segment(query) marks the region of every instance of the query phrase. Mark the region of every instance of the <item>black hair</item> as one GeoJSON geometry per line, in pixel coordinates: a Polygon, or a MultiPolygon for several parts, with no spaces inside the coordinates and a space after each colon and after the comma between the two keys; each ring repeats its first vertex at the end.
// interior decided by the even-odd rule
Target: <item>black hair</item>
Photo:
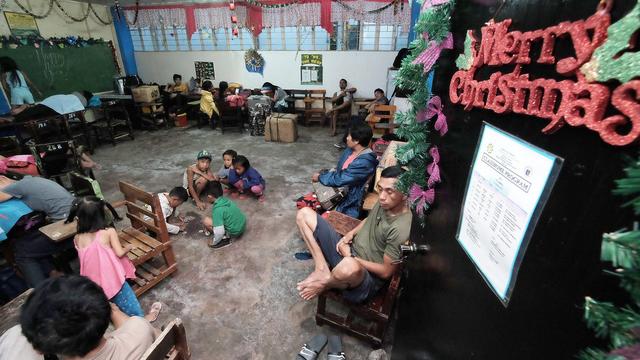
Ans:
{"type": "Polygon", "coordinates": [[[182,80],[182,76],[179,74],[174,74],[173,77],[174,82],[176,82],[174,81],[178,79],[182,80]]]}
{"type": "Polygon", "coordinates": [[[217,199],[218,198],[222,197],[223,193],[222,187],[219,181],[209,181],[205,186],[202,192],[203,196],[208,196],[209,195],[217,199]]]}
{"type": "Polygon", "coordinates": [[[340,81],[343,81],[347,83],[349,82],[345,79],[344,78],[340,79],[340,81]]]}
{"type": "Polygon", "coordinates": [[[232,150],[233,149],[228,149],[222,154],[223,158],[225,155],[229,155],[234,159],[238,156],[236,151],[232,150]]]}
{"type": "Polygon", "coordinates": [[[105,214],[105,205],[111,212],[115,219],[119,220],[120,218],[111,205],[103,200],[95,196],[87,196],[80,198],[76,198],[73,203],[68,217],[65,223],[70,223],[77,217],[77,233],[92,233],[110,227],[111,225],[107,220],[105,214]]]}
{"type": "Polygon", "coordinates": [[[245,170],[245,171],[249,169],[251,166],[249,161],[246,157],[242,155],[238,155],[233,161],[233,165],[235,165],[237,164],[242,166],[245,170]]]}
{"type": "Polygon", "coordinates": [[[378,88],[374,90],[374,93],[379,92],[383,94],[384,94],[384,91],[382,89],[378,88]]]}
{"type": "Polygon", "coordinates": [[[368,146],[373,136],[373,132],[371,128],[367,125],[363,124],[357,124],[349,127],[349,133],[353,141],[357,141],[361,146],[366,147],[368,146]]]}
{"type": "Polygon", "coordinates": [[[18,86],[23,85],[18,74],[19,68],[16,63],[13,59],[9,57],[4,56],[0,58],[0,66],[2,73],[10,73],[10,81],[14,86],[18,86]]]}
{"type": "Polygon", "coordinates": [[[83,90],[81,93],[85,98],[87,102],[94,96],[91,92],[87,90],[83,90]]]}
{"type": "Polygon", "coordinates": [[[188,200],[188,195],[187,191],[184,187],[178,186],[176,187],[175,187],[169,192],[169,196],[172,197],[176,197],[183,201],[184,202],[188,200]]]}
{"type": "Polygon", "coordinates": [[[228,83],[225,81],[220,81],[218,88],[219,88],[218,94],[218,98],[220,99],[224,99],[225,95],[224,94],[225,92],[228,88],[228,83]]]}
{"type": "Polygon", "coordinates": [[[66,276],[48,279],[38,285],[30,295],[21,309],[20,320],[22,332],[35,350],[47,354],[55,354],[67,357],[83,357],[98,346],[109,325],[111,310],[109,303],[102,289],[88,278],[75,275],[66,276]]]}
{"type": "Polygon", "coordinates": [[[213,88],[213,85],[211,81],[208,80],[202,83],[202,90],[209,91],[213,88]]]}
{"type": "Polygon", "coordinates": [[[390,166],[382,170],[381,175],[382,178],[397,178],[404,173],[404,171],[401,166],[395,165],[394,166],[390,166]]]}
{"type": "Polygon", "coordinates": [[[262,88],[267,88],[273,91],[275,91],[277,87],[277,86],[269,82],[265,82],[262,86],[262,88]]]}

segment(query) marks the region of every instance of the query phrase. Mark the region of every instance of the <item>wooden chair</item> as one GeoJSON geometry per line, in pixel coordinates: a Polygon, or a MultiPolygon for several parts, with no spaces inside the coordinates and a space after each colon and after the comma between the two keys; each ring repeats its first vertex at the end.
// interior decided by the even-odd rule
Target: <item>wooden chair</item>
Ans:
{"type": "Polygon", "coordinates": [[[308,90],[308,94],[304,101],[305,105],[304,116],[304,122],[305,126],[314,121],[319,122],[321,126],[324,124],[326,116],[326,105],[325,101],[326,95],[326,90],[308,90]]]}
{"type": "Polygon", "coordinates": [[[308,95],[308,90],[289,89],[284,91],[289,95],[286,99],[287,104],[289,113],[299,113],[303,114],[306,108],[296,108],[296,101],[303,101],[308,95]]]}
{"type": "Polygon", "coordinates": [[[396,110],[396,105],[388,105],[376,104],[371,115],[367,117],[367,121],[375,135],[381,135],[393,133],[395,128],[397,126],[394,122],[394,118],[396,110]]]}
{"type": "Polygon", "coordinates": [[[118,140],[128,137],[132,140],[134,140],[133,128],[129,114],[124,105],[120,101],[114,100],[103,102],[100,111],[104,116],[91,123],[91,126],[94,130],[97,142],[100,143],[101,135],[106,133],[107,136],[112,145],[115,146],[118,140]]]}
{"type": "Polygon", "coordinates": [[[27,144],[31,153],[34,157],[38,170],[43,177],[55,179],[59,184],[64,185],[62,178],[71,172],[80,170],[80,154],[78,154],[74,140],[67,140],[45,143],[36,143],[31,139],[27,144]]]}
{"type": "Polygon", "coordinates": [[[158,195],[148,193],[133,185],[120,181],[119,187],[125,198],[126,214],[131,223],[130,227],[124,228],[118,232],[119,238],[123,246],[130,244],[135,248],[127,254],[136,267],[136,278],[132,287],[138,297],[177,270],[177,266],[159,200],[158,195]],[[152,222],[144,220],[145,214],[152,222]],[[151,207],[150,211],[145,205],[151,207]],[[149,231],[153,236],[147,235],[149,231]]]}
{"type": "Polygon", "coordinates": [[[216,98],[216,105],[220,112],[220,114],[217,125],[223,134],[225,129],[234,128],[242,132],[243,130],[243,112],[241,107],[232,107],[225,101],[218,101],[216,98]]]}
{"type": "MultiPolygon", "coordinates": [[[[317,311],[315,319],[318,325],[328,324],[354,336],[369,342],[375,347],[380,347],[384,339],[395,303],[400,293],[400,284],[402,276],[402,263],[391,279],[387,287],[382,289],[368,302],[360,304],[354,304],[344,299],[339,291],[333,290],[326,291],[318,297],[317,311]],[[328,299],[343,305],[348,309],[346,314],[332,312],[327,309],[327,303],[328,299]],[[364,319],[365,323],[355,321],[357,317],[364,319]]],[[[338,233],[342,235],[356,227],[361,221],[335,211],[330,211],[327,217],[327,221],[338,233]]]]}
{"type": "Polygon", "coordinates": [[[187,360],[191,358],[191,354],[188,345],[185,330],[181,319],[177,318],[168,324],[154,342],[141,357],[141,360],[163,360],[167,359],[176,360],[187,360]]]}

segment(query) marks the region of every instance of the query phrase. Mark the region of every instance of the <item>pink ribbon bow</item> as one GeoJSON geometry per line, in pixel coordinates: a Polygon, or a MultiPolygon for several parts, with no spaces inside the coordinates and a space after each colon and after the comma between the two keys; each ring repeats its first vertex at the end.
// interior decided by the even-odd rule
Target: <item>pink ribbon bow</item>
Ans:
{"type": "Polygon", "coordinates": [[[421,11],[423,11],[434,6],[440,5],[449,2],[449,0],[424,0],[423,5],[422,3],[421,11]]]}
{"type": "Polygon", "coordinates": [[[438,44],[434,41],[428,41],[428,33],[423,33],[423,37],[429,44],[427,48],[420,54],[416,58],[411,64],[423,64],[423,72],[425,73],[429,72],[437,60],[440,56],[441,51],[444,49],[453,49],[453,40],[452,35],[450,31],[442,42],[438,44]]]}
{"type": "Polygon", "coordinates": [[[435,189],[429,189],[424,192],[419,185],[415,184],[411,188],[409,192],[409,198],[410,202],[416,204],[416,212],[419,216],[423,216],[425,208],[427,204],[432,204],[435,199],[435,189]]]}
{"type": "Polygon", "coordinates": [[[432,188],[433,186],[441,181],[439,167],[440,157],[438,149],[435,145],[430,149],[429,153],[432,158],[432,162],[427,166],[427,172],[430,176],[427,182],[429,187],[432,188]]]}
{"type": "Polygon", "coordinates": [[[436,122],[435,120],[434,128],[439,132],[440,136],[444,136],[448,130],[448,126],[446,121],[446,117],[442,111],[443,107],[441,99],[439,96],[433,96],[429,101],[426,107],[418,112],[416,119],[417,122],[421,123],[437,115],[436,122]]]}

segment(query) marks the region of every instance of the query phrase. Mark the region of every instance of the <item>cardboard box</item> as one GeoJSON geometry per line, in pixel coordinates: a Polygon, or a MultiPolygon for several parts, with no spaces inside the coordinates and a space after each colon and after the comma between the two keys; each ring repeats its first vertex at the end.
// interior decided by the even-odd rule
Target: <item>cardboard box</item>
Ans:
{"type": "Polygon", "coordinates": [[[152,102],[159,98],[160,94],[158,86],[153,85],[153,86],[144,85],[132,89],[132,95],[135,102],[141,102],[145,103],[152,102]]]}
{"type": "Polygon", "coordinates": [[[297,131],[297,120],[299,115],[295,114],[276,113],[272,113],[266,120],[264,136],[265,134],[265,141],[270,141],[291,143],[296,141],[298,136],[297,131]]]}

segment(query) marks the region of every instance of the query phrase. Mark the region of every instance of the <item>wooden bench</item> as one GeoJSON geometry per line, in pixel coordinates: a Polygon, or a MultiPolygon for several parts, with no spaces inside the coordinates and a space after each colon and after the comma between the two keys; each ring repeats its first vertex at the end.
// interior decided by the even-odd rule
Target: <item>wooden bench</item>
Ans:
{"type": "Polygon", "coordinates": [[[183,325],[181,319],[177,318],[167,325],[162,332],[147,351],[142,355],[141,360],[163,360],[167,359],[176,360],[186,360],[191,358],[191,356],[186,337],[186,333],[183,325]]]}
{"type": "MultiPolygon", "coordinates": [[[[381,289],[370,301],[360,304],[353,304],[342,297],[341,292],[334,290],[325,291],[318,298],[317,310],[315,319],[318,325],[328,324],[354,336],[369,342],[375,347],[380,347],[384,339],[389,323],[395,302],[399,295],[400,284],[402,276],[402,263],[391,278],[387,287],[381,289]],[[327,303],[328,299],[343,305],[348,309],[345,315],[327,310],[327,303]],[[363,319],[366,323],[357,323],[356,317],[363,319]]],[[[330,211],[327,216],[326,220],[338,233],[342,235],[356,227],[361,221],[335,211],[330,211]]]]}
{"type": "Polygon", "coordinates": [[[394,123],[394,119],[396,110],[396,105],[390,105],[376,104],[371,114],[366,119],[374,134],[374,136],[379,135],[389,134],[393,133],[398,125],[394,123]]]}
{"type": "Polygon", "coordinates": [[[151,194],[140,189],[133,185],[120,181],[119,187],[125,198],[126,216],[131,221],[131,226],[123,228],[118,233],[121,244],[125,246],[130,244],[134,247],[127,255],[132,261],[136,267],[136,278],[132,287],[138,297],[157,284],[162,280],[177,270],[177,266],[166,225],[157,194],[151,194]],[[150,219],[145,221],[145,216],[150,219]],[[160,262],[164,263],[158,266],[160,262]]]}

